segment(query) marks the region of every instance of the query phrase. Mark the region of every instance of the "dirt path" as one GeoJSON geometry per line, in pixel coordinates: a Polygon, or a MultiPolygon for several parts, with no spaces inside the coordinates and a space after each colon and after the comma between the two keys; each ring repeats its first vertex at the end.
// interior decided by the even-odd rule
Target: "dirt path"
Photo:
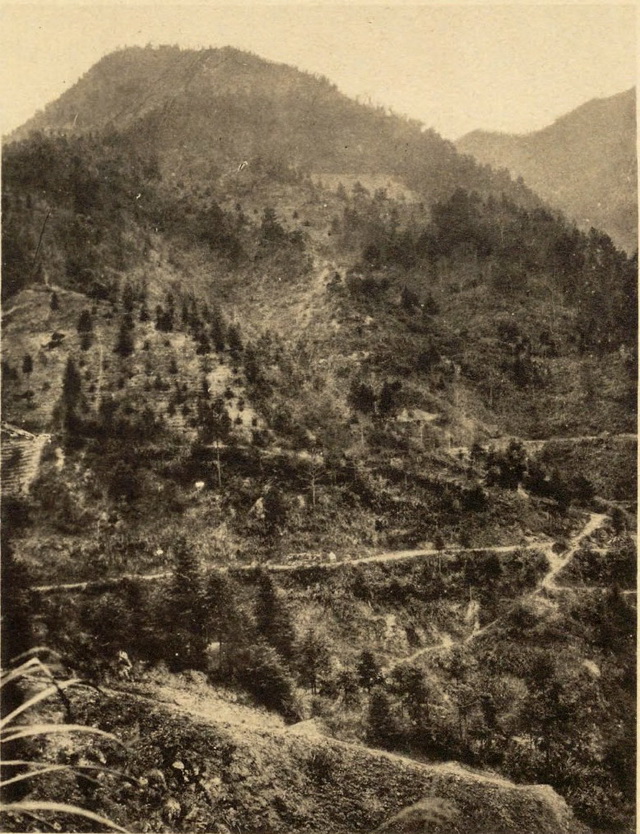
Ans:
{"type": "MultiPolygon", "coordinates": [[[[576,553],[583,539],[592,534],[603,522],[607,515],[592,513],[585,527],[572,539],[569,549],[563,554],[556,554],[553,550],[553,542],[545,541],[524,545],[512,545],[477,548],[418,549],[388,552],[346,561],[328,562],[305,562],[282,564],[266,564],[262,567],[271,572],[282,572],[313,568],[332,570],[349,565],[372,563],[381,563],[425,557],[439,557],[450,554],[482,552],[507,553],[519,550],[541,550],[546,556],[551,566],[541,583],[533,593],[538,593],[543,589],[559,589],[555,582],[555,578],[576,553]]],[[[34,592],[49,593],[61,591],[84,591],[92,588],[107,587],[125,580],[132,580],[144,582],[166,579],[174,574],[170,571],[145,574],[126,573],[117,577],[71,583],[42,585],[33,587],[34,592]]],[[[468,639],[474,639],[484,633],[492,624],[481,629],[476,629],[468,639]]],[[[252,565],[234,567],[233,571],[250,571],[256,568],[252,565]]],[[[431,651],[448,646],[443,644],[429,648],[431,651]]],[[[229,571],[229,566],[223,566],[218,570],[229,571]]],[[[428,651],[423,648],[418,654],[428,651]]]]}
{"type": "Polygon", "coordinates": [[[144,581],[142,582],[154,581],[171,577],[174,574],[171,572],[156,573],[143,575],[137,574],[123,574],[117,577],[71,583],[35,586],[31,589],[40,593],[47,593],[59,591],[83,591],[92,588],[98,588],[102,586],[109,587],[120,582],[127,580],[144,581]]]}
{"type": "Polygon", "coordinates": [[[344,741],[331,736],[323,735],[316,726],[307,728],[301,725],[316,724],[314,719],[306,721],[286,727],[284,733],[294,735],[301,735],[317,743],[324,740],[331,745],[376,758],[382,758],[392,761],[410,765],[415,768],[423,769],[431,774],[435,773],[445,775],[450,775],[476,782],[493,785],[497,787],[521,791],[529,791],[543,786],[533,785],[518,785],[507,779],[495,774],[469,769],[454,761],[442,762],[426,762],[401,754],[378,748],[374,748],[353,742],[344,741]]]}
{"type": "Polygon", "coordinates": [[[552,546],[545,549],[545,554],[550,564],[551,568],[542,580],[535,593],[539,593],[543,590],[557,590],[559,587],[555,581],[558,574],[567,566],[578,550],[583,540],[589,536],[602,525],[607,516],[599,513],[591,513],[588,521],[584,528],[572,539],[569,548],[562,554],[555,553],[552,546]]]}
{"type": "MultiPolygon", "coordinates": [[[[297,562],[281,564],[265,564],[260,566],[270,572],[283,572],[314,568],[333,570],[349,565],[356,565],[365,563],[388,562],[424,557],[439,556],[461,553],[487,552],[506,553],[518,550],[540,550],[547,546],[546,542],[537,544],[511,545],[477,548],[466,548],[424,549],[395,551],[349,560],[330,562],[297,562]]],[[[133,580],[145,582],[166,579],[173,575],[172,570],[147,574],[126,573],[115,577],[71,583],[34,586],[32,590],[42,593],[49,593],[59,591],[81,591],[119,583],[124,580],[133,580]]],[[[235,572],[256,570],[256,565],[244,565],[236,567],[220,566],[216,569],[226,572],[231,569],[235,572]]]]}
{"type": "Polygon", "coordinates": [[[205,683],[181,686],[178,682],[173,682],[155,683],[143,684],[134,683],[127,685],[114,684],[110,686],[100,685],[100,691],[107,695],[114,696],[125,695],[133,699],[169,709],[172,714],[181,714],[210,724],[240,727],[257,731],[282,732],[285,727],[285,721],[280,715],[260,707],[249,706],[233,700],[231,694],[214,688],[205,683]]]}
{"type": "MultiPolygon", "coordinates": [[[[535,589],[521,597],[523,599],[530,598],[546,590],[560,591],[564,590],[565,586],[558,586],[555,580],[557,576],[571,560],[578,550],[583,540],[589,536],[602,525],[607,516],[599,513],[591,513],[585,525],[571,540],[569,548],[562,554],[556,554],[553,548],[553,542],[544,546],[543,551],[549,562],[550,568],[538,583],[535,589]]],[[[398,666],[408,664],[426,655],[450,648],[455,645],[466,645],[484,635],[496,627],[501,621],[501,617],[480,628],[474,627],[473,631],[464,639],[457,641],[453,641],[449,634],[444,634],[439,643],[421,649],[393,664],[385,670],[387,672],[398,666]]],[[[626,591],[625,594],[633,594],[637,591],[626,591]]]]}

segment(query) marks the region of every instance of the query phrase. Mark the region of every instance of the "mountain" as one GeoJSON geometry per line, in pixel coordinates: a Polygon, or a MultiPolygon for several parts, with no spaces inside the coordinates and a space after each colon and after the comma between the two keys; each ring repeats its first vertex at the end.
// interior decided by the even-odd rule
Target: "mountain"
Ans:
{"type": "Polygon", "coordinates": [[[585,229],[594,226],[607,232],[617,244],[632,252],[637,248],[637,163],[636,90],[632,89],[608,98],[591,100],[543,129],[526,135],[512,135],[476,130],[456,141],[457,149],[497,169],[505,168],[515,177],[522,176],[525,182],[552,205],[560,209],[585,229]]]}
{"type": "Polygon", "coordinates": [[[128,741],[131,756],[93,745],[67,758],[125,770],[125,783],[95,790],[81,781],[43,783],[39,798],[86,802],[130,829],[327,831],[396,830],[410,816],[451,822],[451,831],[542,830],[624,829],[633,806],[635,544],[631,538],[636,497],[637,265],[600,230],[581,231],[521,183],[476,162],[419,125],[343,97],[329,82],[234,50],[184,51],[168,48],[123,50],[101,60],[79,83],[9,139],[2,156],[3,330],[2,359],[3,565],[13,593],[3,596],[3,615],[16,625],[13,655],[44,644],[58,652],[62,668],[105,687],[107,706],[80,693],[77,716],[128,741]]]}
{"type": "Polygon", "coordinates": [[[349,100],[328,80],[230,48],[191,51],[168,46],[156,49],[130,48],[108,55],[91,68],[79,82],[10,136],[9,141],[23,138],[34,131],[74,136],[107,130],[126,134],[134,145],[157,153],[164,174],[204,179],[210,182],[234,176],[242,164],[251,169],[300,170],[313,174],[349,173],[395,175],[429,201],[450,194],[457,186],[495,193],[504,192],[531,205],[540,203],[526,188],[457,153],[453,145],[416,122],[349,100]]]}

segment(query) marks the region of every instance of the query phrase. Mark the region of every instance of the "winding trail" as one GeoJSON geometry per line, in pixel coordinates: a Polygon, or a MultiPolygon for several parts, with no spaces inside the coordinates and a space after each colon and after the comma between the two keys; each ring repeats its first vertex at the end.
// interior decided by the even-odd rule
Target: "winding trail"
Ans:
{"type": "MultiPolygon", "coordinates": [[[[562,554],[557,554],[553,549],[553,543],[548,544],[542,549],[548,560],[550,567],[546,574],[542,577],[533,591],[523,595],[520,599],[531,598],[545,591],[555,591],[560,592],[566,590],[566,586],[559,586],[556,582],[556,577],[568,564],[577,552],[583,540],[588,537],[605,522],[607,515],[599,513],[591,513],[585,525],[571,540],[569,548],[562,554]]],[[[389,672],[396,667],[409,664],[423,656],[445,649],[449,649],[455,645],[467,645],[496,627],[501,621],[503,617],[499,617],[480,629],[476,628],[462,640],[454,641],[449,634],[443,634],[440,642],[421,649],[385,668],[384,672],[389,672]]],[[[624,594],[635,594],[637,591],[625,591],[624,594]]]]}
{"type": "MultiPolygon", "coordinates": [[[[425,557],[440,557],[453,554],[486,552],[507,553],[519,550],[541,550],[548,546],[546,541],[534,544],[510,545],[487,547],[464,548],[460,547],[445,548],[440,550],[434,548],[385,552],[355,559],[332,562],[295,562],[280,564],[264,564],[259,566],[270,572],[289,572],[308,569],[335,570],[346,566],[370,563],[383,563],[425,557]]],[[[58,591],[80,591],[110,587],[126,580],[133,580],[145,582],[166,579],[173,575],[172,570],[147,574],[126,573],[115,577],[107,577],[103,579],[69,583],[33,586],[32,590],[41,593],[50,593],[58,591]]],[[[220,571],[246,572],[255,570],[259,565],[243,565],[239,566],[213,566],[220,571]]]]}
{"type": "Polygon", "coordinates": [[[578,550],[583,540],[589,536],[602,525],[607,517],[605,514],[595,513],[591,513],[587,523],[580,533],[573,537],[570,546],[564,554],[556,554],[551,546],[544,552],[552,567],[544,577],[534,593],[539,593],[544,590],[560,590],[556,582],[556,578],[561,571],[565,568],[572,559],[578,550]]]}
{"type": "MultiPolygon", "coordinates": [[[[533,593],[538,593],[544,588],[549,590],[558,589],[555,583],[555,577],[566,565],[577,551],[582,540],[588,536],[601,525],[607,516],[603,514],[592,513],[585,527],[574,537],[568,550],[560,556],[553,551],[554,542],[541,540],[535,543],[472,548],[452,547],[439,550],[435,548],[394,551],[371,555],[355,559],[332,562],[294,562],[282,564],[263,564],[263,568],[270,572],[288,572],[308,569],[335,570],[350,565],[382,563],[428,557],[440,557],[453,554],[482,552],[507,553],[519,550],[542,551],[549,561],[551,568],[533,593]]],[[[111,587],[123,581],[130,580],[145,582],[167,579],[173,575],[172,570],[145,574],[126,573],[115,577],[107,577],[103,579],[69,583],[33,586],[32,590],[45,594],[61,591],[83,591],[111,587]]],[[[240,572],[256,570],[256,565],[231,566],[218,567],[218,570],[240,572]]],[[[473,632],[468,639],[474,639],[484,633],[494,624],[491,624],[473,632]]],[[[434,650],[448,645],[439,644],[427,649],[434,650]]],[[[419,653],[428,651],[422,648],[419,653]]]]}

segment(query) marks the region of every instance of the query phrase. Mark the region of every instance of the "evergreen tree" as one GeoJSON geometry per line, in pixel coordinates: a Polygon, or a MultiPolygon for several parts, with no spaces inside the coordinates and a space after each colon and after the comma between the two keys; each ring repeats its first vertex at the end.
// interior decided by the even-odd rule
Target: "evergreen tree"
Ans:
{"type": "Polygon", "coordinates": [[[312,694],[316,694],[319,675],[328,672],[331,658],[329,645],[326,637],[312,628],[307,631],[300,647],[298,659],[300,667],[302,680],[311,690],[312,694]]]}
{"type": "Polygon", "coordinates": [[[376,687],[371,694],[367,716],[367,728],[366,733],[367,741],[371,744],[389,748],[393,747],[397,742],[399,735],[398,723],[393,711],[392,704],[389,696],[382,687],[376,687]]]}
{"type": "Polygon", "coordinates": [[[423,317],[428,320],[431,317],[437,315],[440,311],[439,306],[433,297],[433,296],[430,292],[425,299],[422,305],[423,317]]]}
{"type": "Polygon", "coordinates": [[[92,331],[93,327],[93,323],[91,314],[89,310],[85,309],[81,313],[78,320],[77,326],[77,330],[79,334],[88,333],[92,331]]]}
{"type": "Polygon", "coordinates": [[[392,675],[391,689],[400,699],[414,725],[421,725],[428,716],[428,703],[429,693],[423,671],[417,667],[409,665],[401,665],[394,669],[392,675]]]}
{"type": "Polygon", "coordinates": [[[156,330],[163,332],[169,332],[173,331],[174,323],[174,312],[172,307],[170,307],[165,310],[161,305],[157,305],[156,310],[156,330]]]}
{"type": "Polygon", "coordinates": [[[141,301],[139,317],[139,321],[142,323],[146,322],[150,320],[150,316],[147,303],[146,296],[141,301]]]}
{"type": "Polygon", "coordinates": [[[412,313],[420,304],[419,298],[416,293],[405,286],[401,293],[401,302],[402,306],[408,313],[412,313]]]}
{"type": "Polygon", "coordinates": [[[273,486],[269,488],[264,497],[264,512],[265,534],[267,538],[274,539],[281,533],[286,521],[288,514],[288,507],[283,494],[279,488],[273,486]]]}
{"type": "Polygon", "coordinates": [[[371,386],[354,380],[349,394],[349,402],[352,408],[365,414],[370,414],[375,411],[376,401],[376,396],[371,386]]]}
{"type": "Polygon", "coordinates": [[[385,381],[380,392],[378,403],[378,410],[380,414],[385,417],[390,416],[399,406],[399,396],[401,389],[401,383],[397,381],[390,383],[385,381]]]}
{"type": "Polygon", "coordinates": [[[245,350],[244,357],[244,369],[247,382],[252,385],[258,383],[262,375],[257,349],[253,344],[248,344],[245,350]]]}
{"type": "Polygon", "coordinates": [[[142,489],[137,461],[133,461],[124,459],[118,459],[109,471],[108,482],[108,493],[111,498],[116,501],[123,500],[129,505],[133,504],[141,495],[142,489]]]}
{"type": "Polygon", "coordinates": [[[243,350],[243,344],[240,327],[237,323],[232,323],[229,327],[227,335],[227,343],[232,356],[236,359],[243,350]]]}
{"type": "Polygon", "coordinates": [[[200,441],[205,444],[218,443],[226,441],[231,430],[232,424],[223,399],[219,396],[211,404],[205,396],[201,396],[198,401],[198,420],[200,437],[200,441]]]}
{"type": "Polygon", "coordinates": [[[135,343],[133,331],[133,323],[130,315],[126,314],[122,319],[114,352],[124,358],[129,356],[135,351],[135,343]]]}
{"type": "Polygon", "coordinates": [[[227,328],[225,320],[219,307],[215,306],[210,313],[211,331],[211,340],[217,352],[224,351],[226,344],[227,328]]]}
{"type": "Polygon", "coordinates": [[[382,680],[381,668],[373,653],[369,650],[365,649],[361,653],[357,662],[356,671],[360,685],[368,691],[379,684],[382,680]]]}
{"type": "Polygon", "coordinates": [[[286,232],[277,217],[275,210],[271,207],[264,208],[260,230],[260,240],[263,247],[271,248],[280,244],[286,239],[286,232]]]}
{"type": "Polygon", "coordinates": [[[93,324],[92,317],[89,311],[85,309],[80,315],[77,325],[77,330],[80,336],[80,345],[82,350],[88,350],[93,342],[93,324]]]}
{"type": "Polygon", "coordinates": [[[349,669],[344,669],[337,675],[336,684],[346,706],[351,707],[357,704],[359,700],[359,694],[358,679],[355,673],[349,669]]]}
{"type": "Polygon", "coordinates": [[[22,369],[23,374],[29,376],[33,371],[33,362],[32,358],[30,354],[25,354],[23,358],[22,369]]]}
{"type": "Polygon", "coordinates": [[[197,557],[181,537],[175,543],[173,548],[174,570],[173,578],[168,590],[166,605],[167,622],[172,623],[168,645],[170,649],[169,663],[174,669],[195,668],[202,668],[205,662],[206,636],[206,615],[203,579],[197,557]]]}
{"type": "Polygon", "coordinates": [[[51,293],[50,300],[50,307],[51,311],[56,312],[59,310],[60,306],[59,301],[59,297],[55,291],[51,293]]]}
{"type": "Polygon", "coordinates": [[[258,633],[271,644],[285,661],[290,662],[294,657],[295,632],[289,611],[283,598],[278,592],[269,573],[261,570],[258,583],[258,596],[255,610],[258,633]]]}
{"type": "Polygon", "coordinates": [[[68,432],[71,432],[78,428],[80,417],[80,412],[84,405],[84,400],[82,390],[82,379],[74,361],[71,357],[68,357],[63,378],[63,382],[61,402],[61,420],[63,428],[68,432]]]}
{"type": "Polygon", "coordinates": [[[133,313],[136,298],[136,294],[131,284],[127,282],[123,290],[122,297],[122,307],[124,312],[130,315],[133,313]]]}
{"type": "Polygon", "coordinates": [[[295,721],[300,719],[300,711],[296,704],[294,682],[288,671],[283,664],[281,659],[273,648],[262,643],[241,650],[239,657],[236,672],[237,679],[245,688],[255,696],[258,701],[268,708],[281,712],[287,719],[295,721]]]}
{"type": "Polygon", "coordinates": [[[221,667],[228,672],[232,672],[235,666],[235,660],[239,649],[248,642],[250,635],[250,627],[246,617],[238,605],[239,591],[233,580],[226,574],[214,569],[208,578],[205,594],[205,607],[208,636],[218,640],[220,644],[221,667]]]}

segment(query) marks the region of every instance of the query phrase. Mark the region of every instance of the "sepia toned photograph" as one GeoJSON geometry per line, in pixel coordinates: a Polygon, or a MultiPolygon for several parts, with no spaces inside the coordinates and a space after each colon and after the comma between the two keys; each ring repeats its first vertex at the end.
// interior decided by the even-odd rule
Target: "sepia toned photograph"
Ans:
{"type": "Polygon", "coordinates": [[[2,176],[0,831],[249,834],[633,834],[636,830],[638,203],[636,108],[637,14],[633,5],[207,3],[199,4],[0,3],[2,176]]]}

